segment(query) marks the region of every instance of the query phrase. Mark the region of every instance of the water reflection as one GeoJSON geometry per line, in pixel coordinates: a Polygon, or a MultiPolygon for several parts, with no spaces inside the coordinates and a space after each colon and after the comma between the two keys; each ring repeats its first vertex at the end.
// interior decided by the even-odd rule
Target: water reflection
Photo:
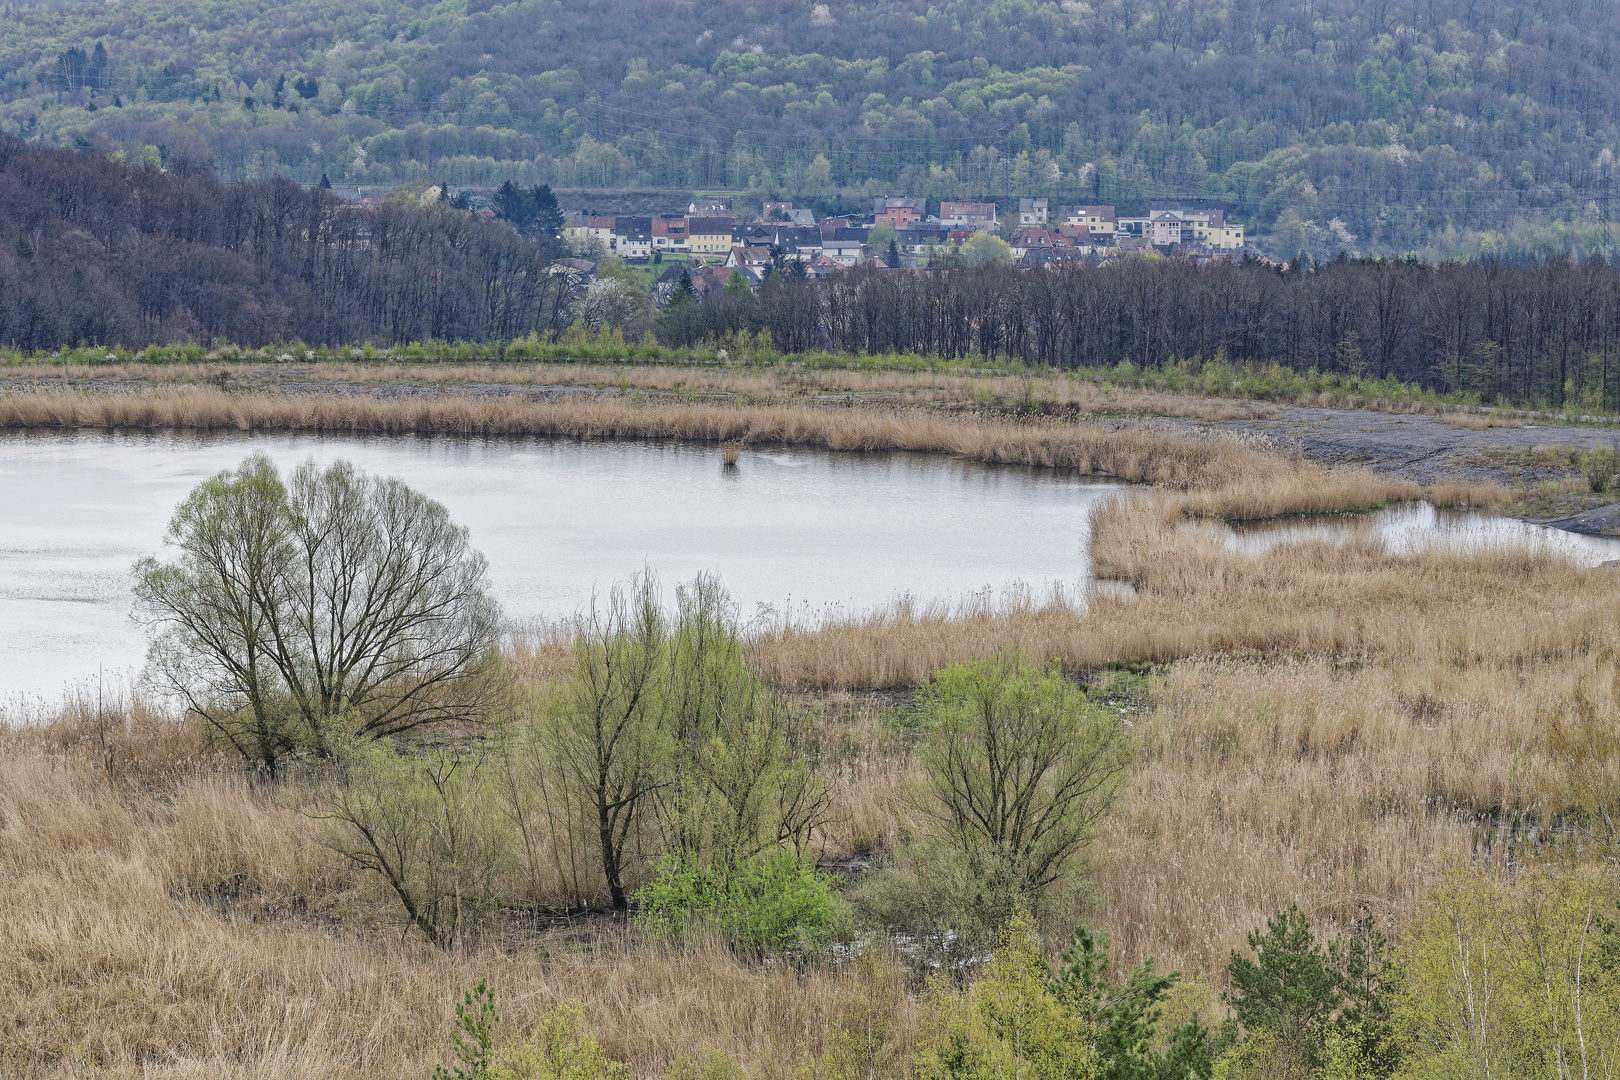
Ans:
{"type": "Polygon", "coordinates": [[[1389,552],[1397,554],[1436,544],[1457,547],[1488,545],[1535,545],[1589,567],[1620,558],[1620,539],[1588,536],[1473,511],[1438,509],[1427,503],[1406,503],[1368,514],[1285,519],[1234,526],[1207,525],[1233,549],[1258,555],[1282,544],[1310,541],[1341,543],[1353,540],[1379,540],[1389,552]]]}
{"type": "Polygon", "coordinates": [[[157,552],[172,508],[196,483],[259,449],[285,468],[312,457],[322,463],[345,457],[374,472],[396,475],[443,503],[490,560],[495,589],[509,617],[519,621],[568,615],[610,584],[648,565],[670,586],[705,569],[719,573],[750,618],[760,611],[801,617],[871,608],[905,592],[921,602],[952,600],[1022,581],[1041,593],[1052,583],[1074,584],[1087,574],[1088,507],[1118,486],[1019,467],[990,467],[914,454],[841,455],[793,450],[742,451],[735,471],[725,471],[717,447],[414,437],[220,436],[14,433],[0,436],[0,704],[18,692],[55,697],[65,684],[105,668],[113,679],[127,678],[141,663],[145,633],[130,620],[128,568],[141,555],[157,552]]]}

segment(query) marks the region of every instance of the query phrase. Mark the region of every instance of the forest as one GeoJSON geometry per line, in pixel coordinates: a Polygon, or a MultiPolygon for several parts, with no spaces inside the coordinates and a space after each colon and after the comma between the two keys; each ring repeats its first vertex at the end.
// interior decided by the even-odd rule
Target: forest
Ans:
{"type": "Polygon", "coordinates": [[[1205,360],[1236,361],[1372,379],[1393,379],[1484,401],[1535,402],[1612,409],[1620,402],[1620,273],[1600,259],[1442,264],[1345,258],[1284,271],[1253,261],[1200,266],[1181,260],[1132,257],[1110,266],[1059,265],[1026,272],[1001,263],[928,274],[860,269],[818,285],[773,278],[756,294],[734,289],[698,302],[676,300],[659,313],[660,338],[673,345],[764,331],[775,345],[793,353],[820,347],[847,353],[909,352],[946,358],[1011,359],[1038,366],[1096,368],[1125,363],[1146,369],[1178,366],[1195,372],[1205,360]]]}
{"type": "Polygon", "coordinates": [[[70,150],[46,149],[0,138],[0,340],[17,349],[51,349],[77,343],[96,345],[226,341],[251,345],[302,340],[342,343],[442,339],[498,340],[549,329],[569,311],[570,279],[550,272],[554,253],[548,242],[522,236],[505,222],[484,219],[443,202],[393,201],[373,213],[358,213],[318,186],[306,189],[283,177],[225,185],[207,167],[177,160],[166,171],[129,165],[70,150]]]}
{"type": "Polygon", "coordinates": [[[1538,5],[1497,0],[1249,0],[1223,5],[1201,0],[807,3],[771,0],[440,2],[219,0],[181,11],[161,0],[17,8],[0,26],[0,127],[15,135],[161,162],[173,155],[212,161],[224,177],[390,184],[406,180],[752,191],[812,200],[853,192],[901,192],[935,198],[1036,195],[1140,209],[1153,197],[1220,197],[1276,255],[1514,253],[1612,251],[1614,116],[1620,97],[1620,12],[1594,0],[1538,5]]]}
{"type": "Polygon", "coordinates": [[[1003,261],[914,272],[864,267],[819,283],[797,278],[789,261],[755,293],[740,281],[700,297],[684,283],[648,290],[648,277],[606,260],[588,289],[571,273],[555,273],[556,241],[458,208],[452,201],[397,197],[370,211],[342,205],[330,192],[280,179],[224,184],[208,168],[180,162],[167,171],[8,140],[0,145],[0,261],[0,346],[30,352],[77,345],[134,347],[184,342],[254,346],[299,341],[337,346],[398,345],[431,340],[499,344],[524,337],[561,346],[606,336],[678,349],[744,341],[747,355],[908,353],[943,361],[1010,361],[1061,368],[1197,368],[1205,362],[1263,365],[1410,384],[1476,399],[1602,409],[1620,408],[1620,271],[1600,257],[1429,263],[1414,259],[1296,258],[1288,270],[1256,260],[1206,264],[1150,256],[1022,271],[1003,261]]]}

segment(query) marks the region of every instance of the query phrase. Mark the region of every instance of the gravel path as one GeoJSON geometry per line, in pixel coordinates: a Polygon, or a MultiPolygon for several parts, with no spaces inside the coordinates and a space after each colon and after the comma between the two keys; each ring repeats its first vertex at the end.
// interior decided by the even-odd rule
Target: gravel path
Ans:
{"type": "Polygon", "coordinates": [[[1555,462],[1530,462],[1528,452],[1537,447],[1566,446],[1578,449],[1608,448],[1618,435],[1612,430],[1568,425],[1530,424],[1475,430],[1449,424],[1435,416],[1286,406],[1277,406],[1274,415],[1261,419],[1159,421],[1183,428],[1232,431],[1262,435],[1309,458],[1329,464],[1354,464],[1380,472],[1397,474],[1425,484],[1439,480],[1514,483],[1561,479],[1569,468],[1555,462]]]}

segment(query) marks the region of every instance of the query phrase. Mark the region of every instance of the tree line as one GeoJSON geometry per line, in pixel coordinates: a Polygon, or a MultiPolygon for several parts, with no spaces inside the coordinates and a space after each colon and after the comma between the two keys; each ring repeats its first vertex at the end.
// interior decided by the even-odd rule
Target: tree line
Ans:
{"type": "Polygon", "coordinates": [[[303,188],[286,178],[225,184],[210,169],[180,160],[164,170],[112,161],[100,156],[0,139],[0,343],[19,349],[53,349],[67,344],[140,344],[224,340],[244,344],[301,341],[332,343],[507,339],[566,325],[573,287],[566,275],[550,273],[557,248],[549,236],[526,237],[501,221],[487,220],[445,203],[397,199],[370,210],[346,205],[323,187],[303,188]]]}
{"type": "Polygon", "coordinates": [[[910,272],[863,268],[815,284],[776,274],[755,294],[732,288],[698,300],[678,291],[659,315],[659,336],[673,346],[767,330],[774,347],[790,352],[820,349],[849,353],[909,352],[953,360],[974,357],[1064,368],[1197,366],[1211,360],[1281,365],[1290,370],[1412,382],[1433,390],[1476,395],[1481,399],[1620,408],[1620,270],[1600,258],[1427,264],[1413,260],[1336,259],[1316,264],[1303,257],[1287,270],[1255,260],[1205,263],[1149,257],[1127,257],[1107,266],[1069,264],[1024,271],[1004,263],[910,272]]]}

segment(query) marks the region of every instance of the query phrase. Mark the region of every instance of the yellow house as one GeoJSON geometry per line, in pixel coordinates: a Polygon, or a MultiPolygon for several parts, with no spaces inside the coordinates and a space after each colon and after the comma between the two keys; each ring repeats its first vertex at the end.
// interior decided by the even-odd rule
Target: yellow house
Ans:
{"type": "Polygon", "coordinates": [[[733,244],[732,218],[728,217],[693,217],[688,220],[688,241],[689,251],[693,254],[729,254],[733,244]]]}
{"type": "Polygon", "coordinates": [[[1062,213],[1065,224],[1071,227],[1085,230],[1093,238],[1105,244],[1111,241],[1117,233],[1117,220],[1114,206],[1071,206],[1062,208],[1062,213]]]}
{"type": "Polygon", "coordinates": [[[1240,225],[1218,224],[1207,221],[1200,221],[1195,218],[1192,222],[1195,242],[1220,250],[1238,250],[1245,246],[1244,227],[1240,225]]]}

